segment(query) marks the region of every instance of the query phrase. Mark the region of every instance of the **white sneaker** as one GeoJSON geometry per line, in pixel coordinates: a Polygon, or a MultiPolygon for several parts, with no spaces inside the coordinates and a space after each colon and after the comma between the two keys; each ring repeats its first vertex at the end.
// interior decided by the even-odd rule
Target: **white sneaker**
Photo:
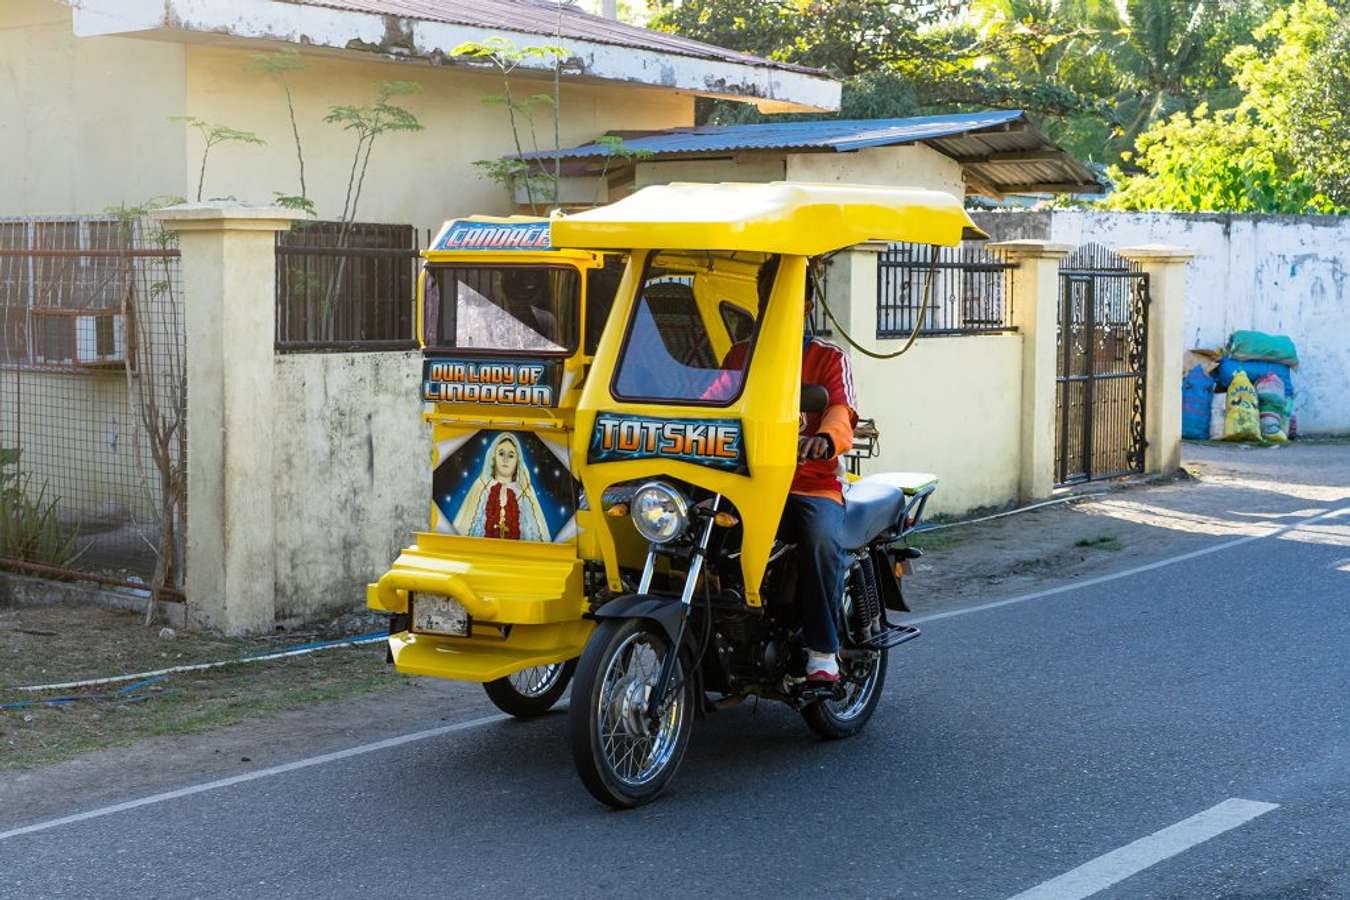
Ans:
{"type": "Polygon", "coordinates": [[[819,653],[809,649],[806,667],[806,680],[812,682],[833,684],[838,682],[840,678],[838,660],[836,654],[830,653],[819,653]]]}

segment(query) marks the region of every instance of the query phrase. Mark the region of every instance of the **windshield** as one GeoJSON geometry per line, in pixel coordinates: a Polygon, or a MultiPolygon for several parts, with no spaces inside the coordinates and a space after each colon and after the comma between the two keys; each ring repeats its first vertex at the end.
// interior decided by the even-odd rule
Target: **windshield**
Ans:
{"type": "Polygon", "coordinates": [[[751,351],[759,313],[772,284],[777,258],[763,254],[701,253],[694,255],[653,252],[631,317],[613,385],[614,396],[627,400],[675,402],[725,406],[740,394],[751,351]]]}
{"type": "Polygon", "coordinates": [[[569,353],[576,348],[580,279],[577,271],[569,267],[525,266],[429,266],[425,288],[424,335],[427,349],[466,349],[556,354],[569,353]]]}

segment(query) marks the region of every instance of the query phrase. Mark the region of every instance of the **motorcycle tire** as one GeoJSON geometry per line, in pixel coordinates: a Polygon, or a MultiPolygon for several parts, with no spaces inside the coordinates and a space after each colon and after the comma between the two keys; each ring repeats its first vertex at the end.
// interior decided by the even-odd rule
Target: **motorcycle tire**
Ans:
{"type": "Polygon", "coordinates": [[[654,728],[645,716],[646,699],[656,682],[662,660],[672,650],[666,633],[653,622],[637,619],[603,621],[590,638],[579,663],[569,711],[570,738],[577,771],[588,791],[601,802],[618,809],[629,809],[650,802],[662,793],[679,767],[689,743],[695,709],[692,679],[685,676],[686,661],[682,659],[672,676],[676,694],[665,717],[654,728]]]}
{"type": "Polygon", "coordinates": [[[825,739],[834,740],[849,737],[861,731],[873,715],[883,692],[888,664],[888,650],[880,650],[874,659],[873,668],[857,695],[848,697],[843,701],[824,700],[816,701],[803,708],[801,712],[808,726],[818,735],[825,739]]]}
{"type": "Polygon", "coordinates": [[[577,667],[577,660],[573,659],[553,666],[560,667],[541,679],[538,670],[552,667],[536,667],[483,684],[490,701],[501,711],[518,718],[533,718],[547,713],[564,694],[577,667]]]}

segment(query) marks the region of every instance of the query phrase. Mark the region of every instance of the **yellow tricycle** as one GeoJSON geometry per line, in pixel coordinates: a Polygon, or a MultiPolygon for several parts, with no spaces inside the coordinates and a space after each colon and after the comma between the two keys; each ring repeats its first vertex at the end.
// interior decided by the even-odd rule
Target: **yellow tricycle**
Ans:
{"type": "Polygon", "coordinates": [[[916,552],[903,545],[937,483],[931,475],[881,474],[853,480],[843,494],[842,550],[847,577],[835,610],[841,645],[837,683],[808,682],[796,600],[796,547],[780,535],[780,522],[796,468],[802,425],[827,402],[822,387],[801,382],[806,306],[814,260],[872,239],[954,246],[974,227],[957,198],[939,192],[878,187],[778,183],[651,186],[609,206],[550,219],[550,251],[593,267],[621,257],[624,270],[592,353],[568,357],[575,345],[556,330],[546,346],[499,338],[531,319],[525,310],[460,332],[450,347],[446,322],[506,305],[429,276],[422,324],[429,366],[423,389],[438,418],[433,526],[370,591],[370,604],[393,613],[389,645],[399,671],[487,682],[557,665],[563,686],[577,657],[569,710],[572,751],[582,782],[599,800],[621,809],[648,802],[664,790],[684,757],[695,717],[756,696],[789,703],[823,737],[855,734],[871,718],[884,686],[889,649],[918,636],[918,629],[891,621],[886,610],[905,610],[899,572],[916,552]],[[491,342],[492,370],[474,356],[478,383],[536,383],[520,371],[557,357],[574,378],[558,382],[566,403],[497,408],[480,390],[471,405],[446,406],[433,367],[462,365],[469,334],[491,342]],[[540,460],[557,467],[540,476],[540,460]]]}

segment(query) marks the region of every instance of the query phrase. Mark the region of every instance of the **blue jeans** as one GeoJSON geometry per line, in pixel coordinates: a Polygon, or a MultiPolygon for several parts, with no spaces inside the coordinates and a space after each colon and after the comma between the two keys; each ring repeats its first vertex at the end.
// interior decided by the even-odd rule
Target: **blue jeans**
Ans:
{"type": "Polygon", "coordinates": [[[831,499],[790,494],[785,507],[781,530],[782,538],[797,544],[798,572],[797,599],[799,607],[804,641],[809,649],[822,653],[834,653],[840,648],[836,625],[836,613],[843,588],[844,572],[844,551],[837,538],[843,523],[843,506],[831,499]]]}

